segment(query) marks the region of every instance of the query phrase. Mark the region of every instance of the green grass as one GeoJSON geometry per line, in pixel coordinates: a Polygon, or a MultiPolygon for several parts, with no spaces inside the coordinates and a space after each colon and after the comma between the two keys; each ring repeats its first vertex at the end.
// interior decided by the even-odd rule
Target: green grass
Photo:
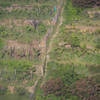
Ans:
{"type": "MultiPolygon", "coordinates": [[[[1,8],[0,11],[0,18],[1,24],[5,19],[9,21],[9,19],[13,19],[14,20],[18,19],[23,20],[23,19],[25,20],[32,19],[30,20],[37,19],[40,21],[41,21],[39,25],[38,26],[37,30],[34,29],[34,26],[28,25],[16,26],[18,25],[13,24],[13,21],[11,25],[12,27],[9,28],[9,25],[1,25],[0,28],[0,37],[4,38],[5,39],[10,39],[15,40],[17,39],[18,41],[25,42],[29,43],[32,42],[33,38],[35,40],[41,40],[46,33],[49,26],[44,25],[42,22],[44,22],[46,20],[50,20],[55,14],[53,8],[54,5],[50,5],[50,4],[48,0],[47,2],[39,4],[39,8],[38,5],[34,5],[30,11],[30,9],[22,8],[24,9],[19,8],[21,9],[12,9],[12,11],[10,12],[4,8],[1,8]]],[[[53,2],[53,4],[57,1],[49,1],[52,2],[53,2]]],[[[10,0],[6,1],[10,3],[10,1],[8,1],[10,0]]],[[[25,2],[29,2],[26,0],[25,0],[25,2]]],[[[16,4],[16,0],[15,0],[15,4],[16,4]]],[[[4,2],[6,5],[7,3],[4,2]]],[[[22,1],[20,3],[24,1],[22,0],[22,1]]],[[[34,1],[29,1],[32,2],[34,1]]],[[[2,2],[4,1],[0,1],[2,2]]]]}
{"type": "Polygon", "coordinates": [[[38,19],[36,18],[40,19],[44,20],[42,19],[47,19],[53,16],[54,15],[54,11],[53,13],[52,10],[52,6],[44,5],[42,7],[41,5],[39,9],[38,6],[35,6],[31,9],[33,10],[27,9],[13,9],[10,13],[8,10],[0,9],[0,19],[2,19],[6,18],[6,19],[10,18],[23,19],[21,18],[30,19],[34,19],[34,18],[38,19]],[[50,14],[52,11],[52,15],[50,15],[50,14]]]}
{"type": "Polygon", "coordinates": [[[49,0],[51,1],[47,0],[48,1],[43,0],[41,1],[43,2],[36,0],[0,0],[0,6],[3,7],[3,8],[13,6],[11,5],[16,4],[22,6],[26,5],[30,5],[39,4],[37,3],[42,4],[48,4],[52,3],[52,5],[56,4],[56,0],[55,1],[53,0],[49,0]]]}
{"type": "Polygon", "coordinates": [[[4,47],[5,43],[1,38],[0,40],[0,49],[2,49],[4,47]]]}
{"type": "MultiPolygon", "coordinates": [[[[34,56],[32,59],[28,58],[28,55],[25,56],[27,57],[17,58],[15,56],[15,54],[12,58],[9,54],[10,50],[5,50],[5,49],[7,45],[7,40],[17,40],[19,44],[20,43],[24,43],[28,45],[34,41],[35,40],[39,42],[41,41],[47,32],[47,29],[50,27],[46,22],[50,21],[53,17],[55,15],[54,10],[54,5],[57,5],[58,2],[55,0],[44,0],[37,2],[37,0],[0,0],[0,40],[0,85],[8,87],[9,86],[14,86],[16,90],[16,88],[22,87],[27,88],[25,87],[33,86],[38,77],[35,72],[36,72],[36,67],[41,65],[41,58],[39,57],[37,57],[38,52],[37,48],[34,48],[34,56]],[[32,20],[39,20],[40,22],[37,27],[37,29],[34,28],[34,25],[24,24],[23,21],[32,20]],[[14,5],[18,6],[16,7],[10,11],[7,9],[9,9],[14,5]],[[25,8],[27,5],[32,6],[32,9],[28,8],[30,7],[25,8]],[[12,20],[11,22],[9,21],[12,20]],[[18,19],[18,24],[17,22],[18,19]],[[32,75],[31,73],[32,70],[32,75]],[[20,8],[17,8],[18,7],[20,8]]],[[[6,99],[6,97],[10,98],[10,96],[6,95],[11,93],[9,92],[6,93],[8,94],[4,95],[4,99],[6,99]]],[[[15,96],[14,99],[18,98],[18,96],[15,96]]],[[[20,53],[20,50],[19,49],[18,54],[20,53]]],[[[0,100],[2,98],[1,96],[0,100]]]]}
{"type": "Polygon", "coordinates": [[[28,70],[26,69],[32,67],[32,62],[28,61],[24,60],[26,61],[22,60],[16,60],[10,59],[8,60],[1,60],[0,63],[1,68],[2,68],[6,67],[9,71],[10,67],[12,69],[17,69],[15,68],[19,69],[19,68],[23,70],[28,70]]]}
{"type": "Polygon", "coordinates": [[[13,25],[13,27],[11,28],[8,26],[0,26],[0,37],[5,38],[3,39],[7,39],[16,40],[16,39],[22,42],[30,43],[31,42],[34,40],[41,40],[46,33],[47,31],[47,26],[42,23],[40,23],[35,31],[34,26],[29,25],[19,26],[13,25]]]}
{"type": "MultiPolygon", "coordinates": [[[[53,41],[52,48],[49,54],[50,58],[50,59],[47,65],[47,75],[45,79],[45,81],[52,79],[61,78],[66,86],[68,86],[71,88],[72,88],[71,86],[76,83],[76,81],[82,78],[84,79],[85,78],[90,76],[99,83],[100,83],[99,79],[100,59],[99,39],[99,30],[96,30],[90,34],[89,32],[80,32],[80,29],[68,29],[67,30],[66,25],[83,25],[87,27],[88,27],[88,25],[96,27],[97,26],[99,26],[99,19],[96,19],[94,23],[92,23],[94,20],[88,17],[88,13],[86,16],[84,16],[85,10],[89,10],[91,9],[86,9],[76,8],[72,6],[71,1],[72,0],[69,0],[65,5],[64,13],[63,14],[64,18],[64,22],[62,26],[60,27],[59,32],[59,33],[53,41]],[[66,45],[70,45],[71,46],[70,48],[66,48],[66,45]],[[88,22],[90,23],[87,23],[88,22]],[[60,45],[61,44],[63,45],[60,45]]],[[[55,100],[62,100],[60,95],[59,97],[53,95],[47,96],[41,96],[42,93],[43,95],[43,91],[41,90],[39,90],[40,95],[36,98],[38,98],[41,100],[50,99],[50,97],[54,99],[55,100]]],[[[73,96],[75,95],[71,94],[68,98],[68,95],[65,100],[81,100],[78,98],[73,96]]]]}
{"type": "Polygon", "coordinates": [[[0,96],[0,99],[3,100],[1,99],[8,100],[14,100],[12,99],[17,100],[19,99],[24,100],[29,100],[29,97],[27,96],[19,96],[15,94],[16,95],[10,94],[6,95],[7,96],[3,95],[5,96],[0,96]]]}
{"type": "Polygon", "coordinates": [[[8,59],[4,60],[0,60],[0,78],[1,76],[2,80],[0,80],[1,85],[7,86],[10,85],[17,87],[16,86],[20,87],[18,86],[25,86],[23,87],[31,86],[33,85],[35,80],[36,80],[37,77],[35,73],[34,74],[35,68],[36,67],[32,65],[36,63],[35,62],[26,60],[21,60],[11,59],[8,59]],[[30,72],[32,69],[33,73],[32,78],[30,72]],[[23,84],[23,83],[25,80],[28,81],[27,83],[23,84]]]}
{"type": "MultiPolygon", "coordinates": [[[[44,78],[44,82],[50,79],[52,79],[61,78],[65,86],[69,88],[73,88],[77,80],[83,79],[89,76],[92,76],[99,83],[100,83],[99,78],[100,60],[100,34],[99,36],[100,30],[96,30],[96,31],[91,33],[87,32],[80,32],[80,29],[68,29],[67,30],[66,25],[74,25],[72,26],[78,25],[91,26],[95,26],[93,27],[99,26],[99,17],[98,19],[94,18],[89,18],[88,13],[85,17],[84,15],[85,14],[85,10],[91,10],[89,9],[84,9],[73,7],[71,0],[67,1],[66,2],[63,15],[64,21],[63,25],[61,26],[59,30],[59,34],[57,36],[53,41],[52,48],[49,54],[50,58],[49,62],[47,64],[47,75],[45,79],[44,78]],[[66,49],[66,45],[70,45],[72,47],[67,48],[66,49]],[[62,45],[58,45],[61,44],[62,42],[62,45]]],[[[18,26],[14,24],[12,24],[12,28],[6,25],[1,25],[0,28],[0,58],[1,56],[0,63],[0,70],[2,74],[3,80],[0,81],[1,84],[7,85],[11,85],[16,87],[18,86],[22,86],[26,87],[28,86],[32,86],[37,77],[35,73],[33,75],[33,79],[30,75],[30,70],[34,71],[36,70],[36,66],[41,64],[41,59],[36,59],[30,60],[26,58],[18,59],[11,57],[7,55],[3,58],[2,57],[3,52],[3,48],[5,44],[4,40],[17,40],[21,42],[27,43],[31,43],[34,39],[40,41],[45,35],[49,26],[47,26],[43,23],[41,22],[38,26],[36,31],[33,26],[29,25],[18,26]],[[23,85],[23,80],[28,80],[28,83],[27,83],[23,85]],[[16,79],[14,79],[15,77],[15,70],[16,72],[16,79]]],[[[40,8],[40,10],[36,4],[32,9],[33,10],[23,9],[14,9],[10,12],[7,10],[1,9],[0,12],[0,20],[12,18],[15,19],[33,19],[35,18],[43,21],[45,20],[49,20],[54,16],[54,12],[50,17],[50,12],[52,11],[56,1],[47,1],[43,0],[41,3],[40,8]],[[49,2],[53,2],[54,5],[50,5],[49,2]],[[44,5],[43,2],[44,2],[46,3],[44,5]]],[[[36,100],[47,100],[51,99],[56,100],[63,100],[61,99],[70,100],[81,100],[76,96],[75,96],[70,93],[70,96],[68,93],[66,97],[60,96],[58,96],[58,97],[53,94],[46,96],[45,97],[43,91],[40,87],[41,83],[41,79],[40,82],[37,88],[36,95],[36,100]]],[[[9,0],[5,3],[6,2],[2,0],[0,1],[0,5],[4,8],[9,7],[13,4],[17,4],[21,6],[27,5],[33,3],[31,2],[37,3],[36,1],[32,0],[25,0],[25,2],[22,0],[19,3],[19,0],[15,0],[15,2],[10,2],[10,0],[9,0]]]]}
{"type": "Polygon", "coordinates": [[[81,17],[84,17],[82,16],[81,16],[83,9],[79,8],[73,7],[71,0],[70,0],[66,1],[66,2],[63,15],[64,15],[65,21],[64,23],[67,24],[71,23],[73,21],[77,21],[81,19],[81,17]]]}

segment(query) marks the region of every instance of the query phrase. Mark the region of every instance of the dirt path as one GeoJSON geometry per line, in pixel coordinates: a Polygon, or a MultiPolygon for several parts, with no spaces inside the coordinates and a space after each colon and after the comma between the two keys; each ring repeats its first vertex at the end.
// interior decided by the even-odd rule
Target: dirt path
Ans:
{"type": "Polygon", "coordinates": [[[55,38],[59,33],[59,29],[63,22],[63,16],[62,15],[64,8],[62,8],[61,13],[61,15],[59,19],[60,20],[58,25],[56,29],[56,32],[52,37],[50,41],[49,47],[48,48],[47,55],[46,60],[47,58],[46,63],[45,72],[46,70],[45,75],[44,77],[46,77],[47,73],[47,63],[49,62],[49,58],[50,58],[49,54],[52,48],[53,42],[53,41],[55,38]]]}
{"type": "MultiPolygon", "coordinates": [[[[49,35],[54,31],[52,30],[54,29],[49,29],[43,40],[41,41],[40,45],[41,51],[42,65],[38,66],[37,72],[41,75],[38,76],[38,78],[35,82],[35,83],[31,88],[32,91],[31,91],[33,95],[35,95],[37,86],[39,82],[39,79],[43,78],[41,79],[43,80],[45,78],[46,74],[44,71],[46,71],[47,67],[47,63],[49,59],[48,58],[48,54],[50,51],[52,47],[53,40],[57,35],[59,32],[59,28],[62,24],[63,20],[62,16],[63,10],[62,6],[60,9],[61,9],[60,16],[59,17],[61,18],[58,18],[60,21],[57,26],[56,31],[57,32],[53,35],[51,40],[50,41],[49,47],[48,48],[48,52],[47,49],[47,37],[49,37],[49,35]],[[50,33],[49,31],[50,30],[50,33]]],[[[57,20],[58,21],[54,24],[57,25],[55,24],[59,21],[57,20]]],[[[59,1],[60,3],[62,2],[60,1],[59,1]]],[[[52,23],[54,20],[51,22],[52,23]]]]}
{"type": "MultiPolygon", "coordinates": [[[[57,12],[54,17],[52,18],[52,21],[50,22],[51,27],[48,29],[47,33],[42,40],[40,44],[40,48],[41,48],[42,66],[39,67],[39,69],[41,72],[40,72],[41,73],[41,76],[44,76],[45,73],[45,66],[46,66],[46,63],[47,61],[46,61],[48,56],[47,53],[48,52],[47,49],[48,49],[48,47],[47,47],[47,41],[48,41],[48,39],[53,32],[55,26],[57,26],[57,28],[56,28],[56,33],[53,35],[52,39],[50,41],[52,41],[53,38],[55,38],[56,34],[59,33],[59,28],[62,23],[62,17],[60,17],[62,15],[62,5],[63,5],[63,1],[60,1],[60,0],[57,1],[59,2],[59,5],[57,5],[57,8],[58,9],[57,12]],[[60,19],[60,23],[58,23],[58,20],[60,19]],[[59,24],[57,25],[57,24],[59,24]],[[60,17],[60,18],[59,17],[60,17]]],[[[51,48],[51,46],[49,48],[51,48]]],[[[51,45],[51,43],[50,44],[51,45]]]]}
{"type": "MultiPolygon", "coordinates": [[[[51,51],[52,47],[53,41],[59,32],[59,29],[63,22],[63,18],[61,14],[60,22],[58,26],[57,27],[56,32],[52,37],[49,45],[48,52],[49,53],[51,51]]],[[[63,10],[62,11],[63,13],[63,10]]]]}
{"type": "Polygon", "coordinates": [[[34,94],[35,92],[35,88],[39,80],[40,79],[37,79],[34,84],[34,85],[30,87],[26,87],[26,88],[30,93],[34,94]]]}

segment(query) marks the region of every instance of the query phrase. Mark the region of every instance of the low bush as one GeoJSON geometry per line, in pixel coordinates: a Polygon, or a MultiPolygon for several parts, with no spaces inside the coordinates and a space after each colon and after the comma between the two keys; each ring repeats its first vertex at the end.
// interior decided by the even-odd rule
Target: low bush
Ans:
{"type": "Polygon", "coordinates": [[[95,40],[94,41],[96,44],[96,48],[100,49],[100,38],[99,37],[95,40]]]}
{"type": "Polygon", "coordinates": [[[6,7],[10,7],[11,5],[11,3],[9,2],[4,3],[6,2],[0,2],[0,6],[5,8],[6,7]]]}
{"type": "Polygon", "coordinates": [[[49,94],[55,94],[57,96],[61,96],[65,95],[65,92],[66,88],[63,82],[60,78],[55,78],[57,79],[51,79],[46,82],[43,86],[42,88],[43,88],[45,96],[49,94]]]}
{"type": "Polygon", "coordinates": [[[38,27],[38,31],[40,34],[40,36],[43,36],[45,34],[47,30],[45,25],[44,24],[40,24],[38,27]]]}
{"type": "Polygon", "coordinates": [[[77,35],[73,34],[72,34],[71,38],[71,42],[70,40],[72,47],[79,47],[80,45],[80,40],[77,35]]]}
{"type": "Polygon", "coordinates": [[[27,33],[28,32],[33,32],[34,31],[34,27],[30,26],[26,26],[27,33]]]}
{"type": "Polygon", "coordinates": [[[0,95],[5,95],[7,92],[7,88],[0,86],[0,95]]]}
{"type": "Polygon", "coordinates": [[[39,8],[36,4],[32,9],[33,10],[25,9],[13,9],[9,12],[8,10],[2,9],[0,11],[0,18],[4,19],[5,18],[14,18],[21,19],[19,18],[24,19],[22,18],[31,19],[35,19],[33,18],[38,19],[36,18],[41,19],[47,19],[53,16],[54,12],[52,10],[52,6],[51,6],[47,4],[48,5],[41,5],[39,8]],[[52,15],[49,14],[52,12],[52,15]]]}
{"type": "Polygon", "coordinates": [[[73,5],[75,6],[82,7],[82,8],[85,7],[93,7],[100,4],[100,1],[96,0],[72,0],[73,5]]]}
{"type": "Polygon", "coordinates": [[[100,89],[100,85],[96,83],[97,82],[93,79],[91,78],[87,78],[85,79],[81,79],[76,82],[75,89],[73,90],[73,94],[78,96],[83,100],[99,100],[100,98],[99,97],[100,89]]]}
{"type": "Polygon", "coordinates": [[[16,92],[18,95],[22,95],[20,96],[26,95],[27,92],[25,88],[21,87],[17,87],[16,90],[16,92]]]}
{"type": "Polygon", "coordinates": [[[4,42],[1,38],[0,40],[0,48],[1,50],[4,46],[4,42]]]}
{"type": "Polygon", "coordinates": [[[68,24],[71,23],[71,22],[76,20],[76,21],[80,20],[81,16],[81,14],[84,9],[80,8],[74,7],[71,0],[68,0],[65,7],[64,12],[64,16],[66,20],[65,22],[68,24]]]}
{"type": "Polygon", "coordinates": [[[3,37],[7,37],[8,35],[8,34],[5,27],[4,26],[0,26],[0,36],[3,37]]]}

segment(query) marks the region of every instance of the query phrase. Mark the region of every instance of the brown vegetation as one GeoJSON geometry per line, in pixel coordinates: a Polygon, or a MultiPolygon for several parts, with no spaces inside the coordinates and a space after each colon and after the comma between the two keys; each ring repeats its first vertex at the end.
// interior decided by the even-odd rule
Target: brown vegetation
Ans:
{"type": "Polygon", "coordinates": [[[73,90],[73,94],[78,96],[79,97],[83,100],[100,100],[100,85],[96,83],[97,82],[92,79],[93,78],[88,78],[86,79],[81,79],[76,82],[75,89],[73,90]]]}
{"type": "Polygon", "coordinates": [[[5,55],[6,54],[12,57],[19,58],[24,58],[22,57],[26,58],[26,57],[30,59],[34,58],[35,56],[39,57],[40,56],[40,52],[39,48],[38,44],[39,45],[37,41],[32,42],[34,43],[28,44],[23,43],[16,41],[10,40],[8,41],[7,42],[7,46],[4,47],[2,57],[2,59],[5,55]]]}
{"type": "Polygon", "coordinates": [[[65,92],[66,88],[63,82],[60,78],[56,78],[58,79],[51,79],[46,82],[43,86],[42,89],[44,90],[44,94],[45,96],[49,94],[55,94],[56,96],[60,96],[65,95],[65,92]]]}
{"type": "Polygon", "coordinates": [[[85,7],[89,7],[100,6],[100,1],[98,0],[72,0],[74,6],[85,7]]]}

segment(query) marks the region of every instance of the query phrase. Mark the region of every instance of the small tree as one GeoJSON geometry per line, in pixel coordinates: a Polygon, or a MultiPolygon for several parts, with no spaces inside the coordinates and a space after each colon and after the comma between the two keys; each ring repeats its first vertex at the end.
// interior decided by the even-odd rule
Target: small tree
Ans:
{"type": "Polygon", "coordinates": [[[45,96],[49,94],[53,94],[57,96],[60,96],[65,95],[66,91],[65,93],[66,88],[63,82],[60,78],[55,78],[57,79],[51,79],[46,82],[42,87],[43,91],[44,89],[44,94],[45,96]]]}

